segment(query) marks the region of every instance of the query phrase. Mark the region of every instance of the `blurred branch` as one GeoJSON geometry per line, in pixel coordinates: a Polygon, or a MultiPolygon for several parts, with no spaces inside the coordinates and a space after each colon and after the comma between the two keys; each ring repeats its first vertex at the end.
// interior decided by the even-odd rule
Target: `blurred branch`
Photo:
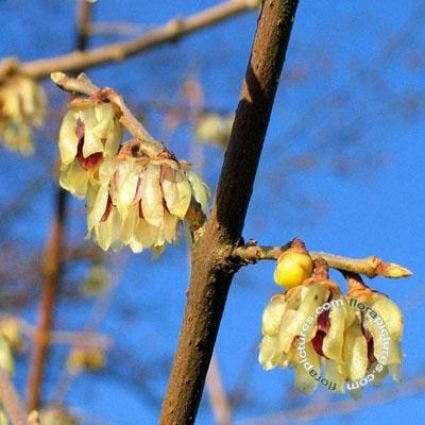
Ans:
{"type": "Polygon", "coordinates": [[[121,35],[132,36],[139,35],[145,30],[145,26],[138,24],[127,22],[92,22],[90,29],[90,34],[93,36],[99,35],[106,36],[114,36],[121,35]]]}
{"type": "MultiPolygon", "coordinates": [[[[89,68],[111,62],[119,62],[130,56],[137,54],[170,42],[175,42],[181,38],[196,31],[216,24],[259,6],[259,0],[231,0],[182,19],[175,19],[160,27],[149,30],[142,36],[133,40],[118,43],[114,43],[90,50],[86,52],[78,52],[47,59],[42,59],[21,64],[20,70],[31,77],[38,79],[47,77],[53,71],[73,71],[89,68]]],[[[85,32],[87,27],[83,27],[85,32]]]]}
{"type": "Polygon", "coordinates": [[[386,403],[400,399],[401,396],[409,396],[425,392],[425,377],[421,377],[412,379],[402,384],[371,393],[361,400],[357,400],[347,399],[339,401],[332,399],[328,402],[322,403],[314,403],[306,407],[289,411],[281,412],[262,417],[239,421],[238,420],[237,425],[282,425],[294,421],[297,423],[305,422],[331,415],[347,415],[362,409],[368,406],[372,406],[381,403],[386,403]]]}
{"type": "Polygon", "coordinates": [[[189,425],[194,423],[231,281],[238,268],[230,261],[233,249],[240,239],[253,187],[257,169],[285,56],[298,1],[288,0],[283,2],[264,1],[255,37],[243,84],[242,92],[224,161],[217,190],[216,198],[210,219],[206,223],[205,232],[194,246],[192,254],[192,268],[186,308],[177,348],[159,423],[163,425],[189,425]]]}
{"type": "MultiPolygon", "coordinates": [[[[55,210],[52,224],[43,257],[43,274],[42,291],[38,314],[39,318],[37,328],[34,335],[29,367],[29,372],[27,385],[28,411],[36,409],[40,406],[42,382],[48,354],[53,324],[53,317],[62,267],[63,257],[63,241],[67,209],[67,192],[58,186],[55,195],[55,210]]],[[[76,48],[83,51],[87,46],[88,39],[87,28],[90,24],[92,4],[84,0],[80,0],[77,6],[77,15],[76,48]]]]}
{"type": "MultiPolygon", "coordinates": [[[[113,344],[113,339],[108,336],[99,334],[95,332],[85,331],[76,332],[74,331],[61,331],[60,330],[51,332],[49,344],[68,344],[80,348],[98,348],[105,349],[109,347],[113,344]]],[[[35,327],[21,320],[23,327],[22,329],[24,333],[31,337],[35,334],[35,327]]]]}
{"type": "MultiPolygon", "coordinates": [[[[114,292],[119,283],[122,272],[125,266],[115,258],[117,261],[110,266],[114,271],[114,277],[111,281],[106,291],[101,296],[97,298],[94,304],[90,315],[82,331],[78,333],[83,340],[90,338],[90,335],[96,335],[95,332],[96,329],[107,314],[109,308],[112,302],[114,292]]],[[[75,377],[75,374],[71,373],[67,368],[64,368],[61,373],[53,393],[53,404],[61,404],[75,377]]],[[[69,354],[74,347],[84,347],[84,345],[80,345],[81,340],[73,335],[73,339],[69,352],[69,354]]],[[[107,337],[105,337],[104,346],[97,346],[100,348],[109,348],[112,342],[112,340],[107,337]]],[[[62,333],[61,337],[67,336],[62,333]]]]}
{"type": "MultiPolygon", "coordinates": [[[[308,251],[313,259],[322,258],[327,262],[329,267],[339,270],[362,274],[370,278],[381,276],[389,278],[401,278],[411,276],[412,272],[410,270],[395,263],[386,262],[380,258],[375,256],[371,256],[359,259],[340,256],[323,252],[318,252],[308,251]]],[[[282,253],[290,247],[290,242],[281,247],[265,246],[259,246],[253,241],[245,245],[237,247],[233,252],[234,261],[243,265],[255,263],[260,260],[277,260],[282,253]]]]}
{"type": "Polygon", "coordinates": [[[0,401],[4,407],[10,420],[12,425],[26,425],[27,423],[26,415],[24,406],[17,393],[7,373],[0,366],[0,401]]]}
{"type": "Polygon", "coordinates": [[[210,403],[215,419],[216,425],[231,425],[232,409],[224,388],[218,363],[216,355],[213,354],[209,367],[206,379],[206,384],[210,403]]]}

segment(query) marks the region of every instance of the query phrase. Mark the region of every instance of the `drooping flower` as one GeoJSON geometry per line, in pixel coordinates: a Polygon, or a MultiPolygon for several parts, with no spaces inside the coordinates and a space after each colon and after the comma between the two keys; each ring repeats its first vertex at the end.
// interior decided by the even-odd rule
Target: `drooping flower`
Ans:
{"type": "Polygon", "coordinates": [[[320,259],[315,261],[314,275],[299,285],[273,297],[263,313],[262,326],[263,337],[260,344],[259,361],[266,370],[276,367],[293,367],[295,371],[295,389],[305,393],[311,393],[320,383],[333,391],[344,392],[347,388],[354,398],[360,397],[362,388],[368,381],[378,386],[388,372],[397,382],[400,378],[399,370],[402,356],[400,348],[400,342],[403,326],[402,315],[398,307],[387,297],[366,287],[362,282],[355,285],[349,282],[350,288],[347,297],[343,296],[337,284],[328,278],[326,263],[320,259]]]}
{"type": "Polygon", "coordinates": [[[103,159],[113,157],[118,153],[122,135],[122,127],[116,116],[114,107],[112,103],[96,99],[77,98],[72,101],[69,109],[63,119],[59,134],[59,147],[61,163],[60,168],[60,186],[81,198],[86,195],[88,182],[94,178],[103,159]]]}
{"type": "Polygon", "coordinates": [[[43,89],[35,82],[26,76],[15,74],[0,84],[0,138],[4,145],[11,149],[19,152],[23,155],[31,155],[34,151],[31,127],[37,127],[41,126],[44,120],[46,108],[46,98],[43,89]]]}
{"type": "Polygon", "coordinates": [[[117,158],[106,160],[100,165],[98,182],[89,184],[87,195],[87,218],[89,235],[105,250],[110,247],[117,248],[125,244],[135,252],[139,252],[146,248],[163,249],[167,243],[173,243],[177,237],[177,228],[180,221],[184,220],[191,204],[194,200],[201,205],[202,210],[206,211],[209,194],[208,188],[187,164],[181,163],[168,152],[163,152],[155,158],[151,158],[134,148],[141,142],[125,143],[117,158]]]}
{"type": "MultiPolygon", "coordinates": [[[[403,356],[400,345],[403,329],[403,316],[398,306],[390,299],[385,295],[369,288],[357,277],[355,282],[349,280],[351,286],[347,296],[350,305],[356,312],[361,331],[358,337],[360,341],[362,351],[364,352],[366,346],[366,354],[362,358],[364,367],[368,372],[372,371],[374,375],[373,384],[378,386],[388,373],[396,382],[400,382],[400,369],[401,361],[403,356]]],[[[357,396],[361,395],[361,388],[355,388],[357,396]]]]}
{"type": "Polygon", "coordinates": [[[340,361],[342,348],[342,335],[338,332],[341,328],[339,322],[331,318],[339,308],[343,311],[345,310],[344,301],[339,289],[333,281],[316,276],[304,281],[303,285],[296,286],[288,290],[283,294],[273,297],[263,314],[263,337],[260,347],[259,361],[266,370],[278,366],[283,367],[292,366],[295,370],[295,386],[297,390],[306,393],[312,392],[318,386],[318,380],[310,374],[310,370],[318,374],[320,373],[322,357],[330,361],[324,366],[329,369],[335,366],[333,362],[340,361]]]}

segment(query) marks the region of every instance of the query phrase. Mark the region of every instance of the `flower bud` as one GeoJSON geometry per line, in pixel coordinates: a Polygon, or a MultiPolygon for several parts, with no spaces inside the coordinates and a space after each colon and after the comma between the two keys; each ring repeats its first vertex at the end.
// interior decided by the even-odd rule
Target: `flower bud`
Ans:
{"type": "Polygon", "coordinates": [[[313,262],[310,256],[306,250],[303,243],[299,240],[295,240],[290,248],[282,253],[278,259],[275,271],[274,272],[274,279],[276,283],[286,288],[292,288],[301,284],[311,275],[313,267],[313,262]]]}

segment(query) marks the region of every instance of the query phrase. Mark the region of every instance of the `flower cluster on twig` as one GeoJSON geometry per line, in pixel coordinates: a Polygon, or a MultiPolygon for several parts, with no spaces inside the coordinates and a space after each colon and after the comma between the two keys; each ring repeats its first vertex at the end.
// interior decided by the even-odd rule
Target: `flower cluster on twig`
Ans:
{"type": "Polygon", "coordinates": [[[359,274],[343,271],[349,289],[345,297],[336,281],[329,279],[327,262],[320,258],[313,260],[301,241],[295,240],[290,248],[278,258],[274,277],[277,284],[288,288],[286,292],[275,295],[264,310],[262,321],[262,330],[263,336],[260,346],[259,361],[266,370],[279,366],[284,368],[290,366],[295,369],[295,388],[299,391],[308,394],[312,392],[321,384],[333,391],[343,392],[347,389],[353,397],[361,396],[363,386],[370,382],[377,386],[388,373],[398,382],[400,378],[400,366],[402,358],[400,343],[403,330],[403,316],[397,305],[385,295],[369,288],[362,281],[359,274]]]}
{"type": "Polygon", "coordinates": [[[86,199],[88,235],[95,240],[102,249],[119,248],[124,245],[129,246],[133,252],[140,252],[146,247],[160,252],[166,244],[176,241],[178,223],[192,216],[194,212],[205,215],[210,194],[208,188],[186,162],[179,160],[160,143],[154,140],[129,110],[120,96],[110,88],[98,89],[84,74],[73,80],[62,73],[53,73],[52,80],[63,89],[81,94],[71,101],[60,130],[59,147],[61,160],[59,181],[61,186],[78,197],[86,199]],[[126,129],[133,138],[122,144],[122,136],[126,129]]]}

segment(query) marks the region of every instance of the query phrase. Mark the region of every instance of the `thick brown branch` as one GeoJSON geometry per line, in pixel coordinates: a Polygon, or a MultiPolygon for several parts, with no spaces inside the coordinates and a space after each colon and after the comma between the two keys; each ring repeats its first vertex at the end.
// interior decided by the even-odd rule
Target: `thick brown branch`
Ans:
{"type": "Polygon", "coordinates": [[[37,79],[46,77],[55,71],[73,71],[95,67],[110,62],[118,62],[130,56],[140,53],[167,43],[174,42],[184,36],[228,19],[254,8],[258,6],[258,0],[232,0],[183,19],[172,20],[163,26],[147,31],[143,36],[129,41],[111,44],[84,52],[78,51],[69,54],[48,59],[42,59],[22,64],[20,69],[26,74],[37,79]]]}
{"type": "MultiPolygon", "coordinates": [[[[370,278],[381,276],[389,278],[399,278],[411,276],[412,272],[410,270],[395,263],[389,263],[376,256],[371,256],[363,258],[352,258],[340,256],[323,252],[315,252],[311,251],[309,252],[313,259],[322,258],[326,261],[329,267],[339,270],[355,273],[362,274],[370,278]]],[[[260,260],[276,260],[289,247],[289,243],[282,247],[260,246],[254,243],[237,247],[234,251],[234,262],[242,264],[254,263],[260,260]]]]}
{"type": "Polygon", "coordinates": [[[205,233],[195,245],[193,252],[191,278],[186,309],[176,354],[160,419],[161,425],[188,425],[194,422],[230,284],[237,267],[233,267],[231,255],[240,238],[263,144],[281,71],[297,4],[297,0],[271,1],[264,2],[258,24],[251,55],[244,80],[242,92],[228,148],[226,153],[217,191],[217,196],[211,217],[205,226],[205,233]]]}

